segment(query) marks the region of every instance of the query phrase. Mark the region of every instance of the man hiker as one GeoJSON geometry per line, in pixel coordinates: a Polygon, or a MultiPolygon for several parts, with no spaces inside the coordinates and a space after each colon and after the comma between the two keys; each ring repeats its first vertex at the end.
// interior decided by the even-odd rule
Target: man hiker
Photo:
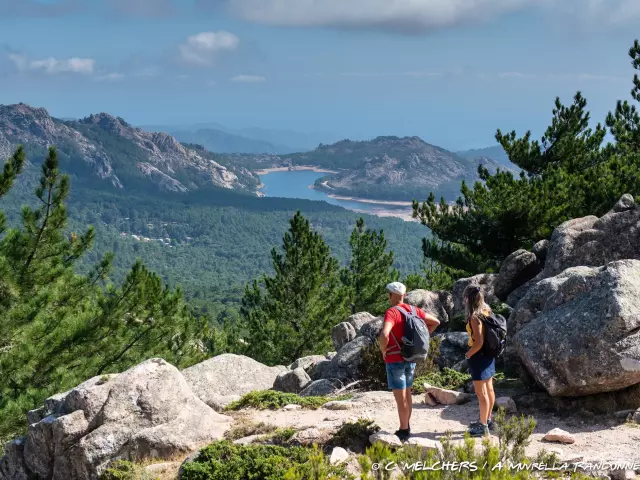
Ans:
{"type": "Polygon", "coordinates": [[[400,353],[404,333],[405,317],[413,311],[426,325],[430,334],[437,328],[440,323],[438,319],[431,315],[427,314],[421,309],[405,304],[404,299],[406,292],[406,286],[399,282],[389,283],[386,288],[391,306],[387,311],[384,318],[384,323],[379,342],[386,368],[389,389],[393,391],[398,411],[400,423],[400,429],[394,433],[402,441],[408,440],[410,433],[410,420],[412,412],[412,397],[411,390],[413,383],[416,363],[406,361],[400,353]]]}

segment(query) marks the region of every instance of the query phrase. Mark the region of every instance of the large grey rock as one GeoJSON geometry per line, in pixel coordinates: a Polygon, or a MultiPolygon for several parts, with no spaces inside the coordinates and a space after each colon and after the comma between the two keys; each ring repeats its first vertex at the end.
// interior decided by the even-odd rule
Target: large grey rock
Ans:
{"type": "Polygon", "coordinates": [[[437,335],[433,338],[440,338],[440,354],[435,360],[436,364],[442,368],[452,368],[456,365],[465,360],[465,354],[468,349],[469,335],[467,332],[448,332],[446,333],[437,335]]]}
{"type": "Polygon", "coordinates": [[[330,360],[322,360],[317,363],[314,367],[310,373],[310,377],[312,380],[316,380],[329,377],[329,372],[331,371],[332,361],[330,360]]]}
{"type": "Polygon", "coordinates": [[[540,264],[544,266],[548,252],[549,246],[549,241],[545,239],[538,242],[532,247],[531,252],[535,254],[540,264]]]}
{"type": "Polygon", "coordinates": [[[54,449],[52,423],[58,418],[52,414],[37,423],[30,425],[25,443],[24,454],[25,464],[28,470],[37,475],[43,478],[50,476],[53,470],[54,458],[54,449]]]}
{"type": "Polygon", "coordinates": [[[8,475],[3,471],[0,478],[24,478],[18,472],[23,464],[27,474],[54,480],[95,480],[114,459],[140,460],[150,458],[168,458],[192,451],[221,438],[232,420],[215,412],[195,396],[178,370],[162,359],[151,359],[107,381],[90,381],[67,393],[60,404],[72,408],[78,405],[84,407],[71,411],[62,409],[57,415],[52,415],[31,426],[23,444],[14,442],[0,463],[0,469],[11,469],[15,472],[8,475]]]}
{"type": "Polygon", "coordinates": [[[337,390],[336,382],[326,379],[322,379],[314,381],[308,385],[305,389],[300,392],[300,396],[324,396],[329,395],[333,393],[337,390]]]}
{"type": "Polygon", "coordinates": [[[378,317],[366,324],[361,328],[358,337],[364,337],[368,338],[371,342],[375,342],[378,338],[382,329],[384,321],[383,317],[378,317]]]}
{"type": "Polygon", "coordinates": [[[0,479],[5,480],[29,480],[29,472],[24,461],[24,438],[20,438],[7,443],[5,447],[5,455],[0,460],[0,479]]]}
{"type": "Polygon", "coordinates": [[[318,362],[326,360],[326,357],[322,355],[313,355],[300,358],[295,361],[289,366],[289,370],[294,370],[298,368],[302,368],[308,373],[310,373],[318,362]]]}
{"type": "Polygon", "coordinates": [[[288,370],[285,366],[270,367],[262,364],[248,357],[231,354],[223,354],[186,369],[182,373],[192,391],[204,402],[213,408],[219,407],[223,403],[221,397],[232,398],[243,395],[252,391],[271,389],[278,374],[288,370]]]}
{"type": "Polygon", "coordinates": [[[498,301],[494,291],[498,276],[497,274],[481,274],[472,277],[458,280],[454,285],[452,293],[453,295],[454,308],[451,316],[463,315],[465,311],[464,304],[464,292],[468,286],[479,286],[485,297],[486,303],[490,304],[498,301]]]}
{"type": "Polygon", "coordinates": [[[361,328],[368,323],[369,323],[377,318],[371,314],[367,312],[360,312],[350,316],[346,321],[351,324],[354,328],[357,336],[359,333],[361,328]]]}
{"type": "Polygon", "coordinates": [[[536,276],[542,269],[542,265],[535,254],[526,250],[522,249],[511,254],[503,261],[497,278],[495,282],[494,293],[497,298],[504,301],[510,293],[536,276]]]}
{"type": "Polygon", "coordinates": [[[356,332],[354,327],[351,323],[343,322],[333,327],[331,334],[331,338],[336,351],[338,351],[346,344],[350,342],[356,338],[356,332]]]}
{"type": "Polygon", "coordinates": [[[358,372],[362,359],[362,351],[374,343],[368,336],[361,336],[343,346],[332,360],[330,364],[323,373],[323,378],[354,379],[358,377],[358,372]]]}
{"type": "Polygon", "coordinates": [[[553,396],[577,396],[616,391],[640,383],[640,267],[639,260],[622,260],[603,267],[579,267],[571,268],[556,276],[541,281],[531,288],[510,317],[509,330],[515,351],[528,373],[553,396]]]}
{"type": "Polygon", "coordinates": [[[289,393],[298,393],[306,387],[311,381],[311,379],[304,369],[298,367],[297,369],[280,373],[276,378],[273,387],[274,390],[289,393]]]}
{"type": "Polygon", "coordinates": [[[441,323],[447,323],[450,319],[451,314],[454,308],[454,301],[451,292],[441,291],[415,290],[407,293],[405,299],[405,303],[418,307],[439,319],[441,323]]]}
{"type": "Polygon", "coordinates": [[[567,221],[555,229],[551,238],[542,278],[554,277],[569,267],[584,266],[603,266],[613,261],[627,259],[640,259],[640,207],[635,203],[630,195],[624,195],[612,211],[599,218],[592,216],[567,221]]]}

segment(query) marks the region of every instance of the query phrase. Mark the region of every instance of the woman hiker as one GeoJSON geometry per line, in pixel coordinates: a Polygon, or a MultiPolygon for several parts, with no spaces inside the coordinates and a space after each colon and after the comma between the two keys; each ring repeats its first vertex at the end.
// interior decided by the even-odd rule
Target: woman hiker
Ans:
{"type": "Polygon", "coordinates": [[[495,395],[493,387],[493,377],[495,373],[495,358],[487,355],[482,351],[484,339],[484,331],[483,318],[491,315],[491,309],[485,302],[484,296],[479,286],[469,286],[465,291],[464,296],[466,329],[470,336],[469,344],[470,348],[465,355],[473,382],[475,392],[478,398],[480,410],[479,421],[472,422],[469,428],[470,435],[476,437],[488,435],[488,431],[494,427],[491,418],[491,414],[495,401],[495,395]]]}

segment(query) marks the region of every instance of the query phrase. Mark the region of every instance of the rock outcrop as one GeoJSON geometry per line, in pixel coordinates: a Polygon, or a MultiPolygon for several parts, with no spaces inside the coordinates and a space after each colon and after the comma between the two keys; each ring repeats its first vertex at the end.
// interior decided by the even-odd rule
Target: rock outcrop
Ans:
{"type": "Polygon", "coordinates": [[[266,390],[271,389],[278,375],[288,369],[284,366],[268,367],[248,357],[231,354],[223,354],[186,369],[182,373],[187,383],[195,394],[204,402],[212,408],[219,411],[227,405],[241,396],[255,390],[266,390]]]}
{"type": "Polygon", "coordinates": [[[433,338],[439,338],[441,339],[439,356],[435,359],[435,363],[442,368],[452,368],[457,364],[465,360],[465,354],[468,350],[469,336],[468,332],[448,332],[443,334],[437,335],[433,338]]]}
{"type": "Polygon", "coordinates": [[[274,390],[290,393],[299,393],[312,381],[303,368],[297,368],[297,369],[280,373],[277,377],[273,385],[274,390]]]}
{"type": "Polygon", "coordinates": [[[513,253],[506,258],[502,264],[497,278],[495,282],[494,292],[496,297],[502,301],[506,300],[509,294],[536,276],[542,270],[542,266],[536,254],[523,249],[513,252],[513,253]]]}
{"type": "Polygon", "coordinates": [[[438,318],[442,324],[449,322],[454,306],[453,296],[450,292],[440,291],[415,290],[407,293],[405,299],[406,303],[420,308],[438,318]]]}
{"type": "Polygon", "coordinates": [[[95,480],[112,461],[119,459],[138,460],[149,458],[168,458],[178,454],[187,453],[222,437],[232,421],[229,417],[216,413],[193,394],[180,372],[162,359],[151,359],[116,376],[94,378],[45,404],[45,417],[37,423],[30,425],[27,436],[8,445],[5,456],[0,463],[0,479],[8,480],[36,477],[55,480],[95,480]]]}
{"type": "Polygon", "coordinates": [[[526,369],[541,386],[554,396],[579,396],[620,390],[640,382],[640,265],[639,260],[622,260],[600,267],[580,266],[566,269],[558,275],[538,282],[519,303],[509,320],[510,335],[517,355],[526,369]]]}
{"type": "Polygon", "coordinates": [[[454,285],[452,293],[454,306],[452,314],[453,316],[464,315],[464,292],[468,286],[479,286],[485,297],[486,303],[493,303],[499,300],[498,299],[495,293],[495,288],[498,278],[498,274],[482,274],[471,277],[458,280],[454,285]]]}

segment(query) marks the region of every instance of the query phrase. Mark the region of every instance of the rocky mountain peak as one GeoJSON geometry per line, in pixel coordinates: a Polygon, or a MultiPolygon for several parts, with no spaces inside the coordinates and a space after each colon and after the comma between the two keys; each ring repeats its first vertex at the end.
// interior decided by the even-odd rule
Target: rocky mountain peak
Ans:
{"type": "Polygon", "coordinates": [[[123,134],[124,131],[133,128],[125,121],[119,117],[115,117],[106,113],[100,113],[96,114],[93,114],[81,120],[80,123],[89,124],[94,124],[99,126],[103,129],[116,134],[123,134]]]}
{"type": "Polygon", "coordinates": [[[6,135],[13,136],[25,131],[33,135],[47,137],[51,136],[55,129],[55,123],[45,108],[35,108],[25,104],[21,103],[12,105],[0,105],[0,124],[6,135]]]}

